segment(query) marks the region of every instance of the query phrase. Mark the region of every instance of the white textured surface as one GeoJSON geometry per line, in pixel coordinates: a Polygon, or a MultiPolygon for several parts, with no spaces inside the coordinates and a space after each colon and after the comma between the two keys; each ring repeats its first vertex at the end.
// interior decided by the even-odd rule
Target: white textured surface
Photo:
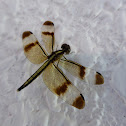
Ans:
{"type": "Polygon", "coordinates": [[[59,0],[5,0],[0,0],[0,126],[73,126],[126,126],[126,54],[126,0],[59,0]],[[73,53],[68,58],[72,60],[77,61],[81,64],[92,68],[102,73],[105,79],[105,84],[101,86],[92,86],[69,76],[71,81],[74,83],[84,96],[86,101],[86,107],[82,110],[78,110],[65,103],[50,92],[44,84],[41,77],[37,78],[32,84],[20,92],[16,93],[16,89],[23,84],[40,65],[34,65],[29,62],[24,55],[21,36],[24,31],[29,30],[33,32],[42,45],[41,36],[41,27],[45,20],[50,20],[54,22],[56,30],[55,33],[56,43],[55,47],[59,49],[61,44],[65,42],[71,46],[73,53]]]}

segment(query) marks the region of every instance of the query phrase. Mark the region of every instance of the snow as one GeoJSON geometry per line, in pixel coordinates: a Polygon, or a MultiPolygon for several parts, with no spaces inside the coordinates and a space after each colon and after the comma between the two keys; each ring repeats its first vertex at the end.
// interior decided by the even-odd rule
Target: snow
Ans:
{"type": "Polygon", "coordinates": [[[74,126],[126,126],[126,86],[125,82],[126,76],[126,0],[93,0],[50,0],[11,0],[13,1],[5,0],[0,0],[0,44],[1,42],[0,51],[0,116],[0,126],[67,126],[65,125],[74,126]],[[51,93],[44,83],[41,76],[36,79],[33,83],[20,92],[15,91],[42,65],[34,65],[28,61],[23,52],[22,39],[21,37],[23,32],[27,30],[32,31],[36,36],[41,44],[43,45],[41,37],[41,29],[42,25],[46,20],[50,20],[54,22],[55,26],[55,49],[59,49],[64,42],[71,46],[71,54],[67,58],[77,62],[87,67],[89,67],[98,71],[105,77],[105,84],[98,86],[87,84],[73,77],[66,73],[71,81],[74,83],[84,96],[86,101],[86,105],[84,109],[80,110],[72,107],[51,93]]]}

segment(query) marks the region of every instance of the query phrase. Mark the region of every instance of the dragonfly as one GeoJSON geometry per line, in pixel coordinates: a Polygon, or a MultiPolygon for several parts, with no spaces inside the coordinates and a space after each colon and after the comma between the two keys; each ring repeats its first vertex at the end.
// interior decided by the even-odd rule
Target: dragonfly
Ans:
{"type": "Polygon", "coordinates": [[[71,50],[69,45],[68,44],[64,44],[62,45],[60,50],[58,50],[54,51],[54,45],[55,41],[54,32],[55,31],[54,24],[52,21],[47,21],[43,23],[42,28],[42,32],[41,34],[43,42],[45,46],[45,48],[42,47],[35,36],[31,31],[25,31],[22,35],[22,39],[24,51],[25,56],[29,59],[28,60],[34,64],[38,64],[43,63],[41,67],[25,82],[22,86],[17,89],[17,91],[20,91],[27,86],[40,75],[42,75],[43,80],[46,85],[52,93],[56,94],[59,98],[63,99],[65,102],[78,109],[83,109],[85,106],[85,101],[84,97],[81,92],[77,89],[77,87],[73,85],[71,81],[66,77],[62,70],[58,67],[59,65],[62,67],[71,74],[76,77],[77,77],[82,80],[86,80],[90,83],[97,85],[100,85],[104,83],[104,79],[102,75],[94,70],[83,66],[77,63],[67,59],[64,55],[65,55],[69,54],[71,50]]]}

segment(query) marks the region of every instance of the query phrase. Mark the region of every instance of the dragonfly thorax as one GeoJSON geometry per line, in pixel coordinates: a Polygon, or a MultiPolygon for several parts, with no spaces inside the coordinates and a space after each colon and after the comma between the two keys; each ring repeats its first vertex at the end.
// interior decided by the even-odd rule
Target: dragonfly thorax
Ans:
{"type": "Polygon", "coordinates": [[[51,61],[49,62],[54,62],[60,59],[61,59],[62,55],[63,57],[64,51],[65,50],[58,50],[54,52],[52,52],[52,54],[48,56],[48,59],[51,61]]]}

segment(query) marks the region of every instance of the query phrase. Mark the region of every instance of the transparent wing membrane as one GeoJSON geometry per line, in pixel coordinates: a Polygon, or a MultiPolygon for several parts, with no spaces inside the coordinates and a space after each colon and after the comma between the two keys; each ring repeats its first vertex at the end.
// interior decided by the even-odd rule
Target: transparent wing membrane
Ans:
{"type": "Polygon", "coordinates": [[[85,104],[85,102],[84,98],[80,92],[67,78],[63,73],[58,67],[51,63],[48,67],[44,70],[42,75],[44,83],[46,84],[50,91],[51,91],[65,101],[69,104],[79,109],[80,109],[84,108],[85,104]]]}
{"type": "Polygon", "coordinates": [[[70,60],[65,59],[61,59],[59,63],[60,67],[61,66],[70,73],[74,76],[79,78],[83,80],[83,79],[88,82],[92,84],[98,84],[96,85],[102,84],[104,83],[104,79],[102,75],[94,70],[83,66],[70,60]]]}
{"type": "Polygon", "coordinates": [[[43,24],[42,29],[42,39],[45,45],[46,49],[46,51],[49,53],[47,54],[51,54],[53,50],[54,44],[54,30],[55,30],[53,22],[49,21],[47,21],[43,24]]]}
{"type": "Polygon", "coordinates": [[[23,45],[24,49],[24,53],[29,60],[30,61],[35,64],[39,64],[43,62],[47,59],[47,55],[44,50],[40,45],[37,39],[33,33],[29,31],[25,31],[22,36],[23,45]]]}

